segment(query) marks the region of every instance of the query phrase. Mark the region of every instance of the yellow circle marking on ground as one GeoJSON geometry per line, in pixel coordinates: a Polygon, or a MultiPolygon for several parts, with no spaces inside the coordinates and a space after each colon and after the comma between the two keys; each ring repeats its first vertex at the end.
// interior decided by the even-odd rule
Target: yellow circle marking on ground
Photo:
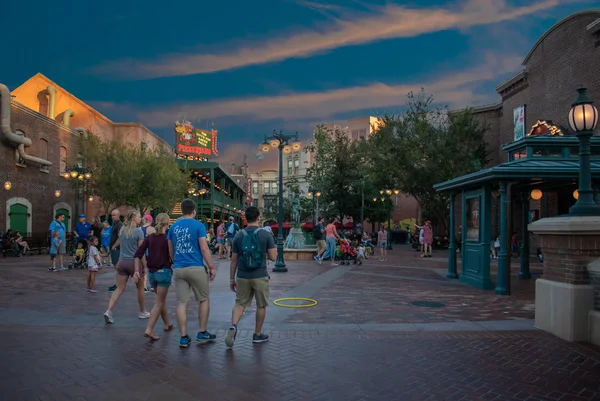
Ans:
{"type": "Polygon", "coordinates": [[[313,299],[307,298],[280,298],[273,301],[273,303],[277,306],[288,308],[305,308],[312,307],[317,305],[317,301],[313,299]],[[290,305],[281,303],[281,301],[304,301],[309,302],[311,303],[300,305],[290,305]]]}

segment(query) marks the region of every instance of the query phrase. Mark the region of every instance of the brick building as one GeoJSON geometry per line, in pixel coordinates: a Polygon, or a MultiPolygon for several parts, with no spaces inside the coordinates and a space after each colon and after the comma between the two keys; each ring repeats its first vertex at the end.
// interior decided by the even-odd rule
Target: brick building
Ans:
{"type": "MultiPolygon", "coordinates": [[[[0,205],[5,206],[5,212],[0,214],[0,231],[11,229],[32,235],[45,234],[49,224],[56,212],[60,210],[69,216],[67,228],[71,232],[75,201],[75,192],[71,184],[63,176],[66,166],[76,164],[78,138],[82,128],[106,140],[116,140],[134,144],[145,144],[149,147],[168,144],[140,123],[115,123],[44,76],[38,73],[11,93],[2,93],[2,131],[0,147],[0,181],[4,184],[0,194],[0,205]],[[23,138],[32,144],[18,147],[17,143],[11,140],[11,132],[17,135],[14,139],[23,138]]],[[[104,214],[97,199],[92,201],[81,195],[77,210],[85,212],[91,217],[104,214]]]]}
{"type": "MultiPolygon", "coordinates": [[[[571,15],[560,21],[547,31],[534,45],[524,59],[522,70],[495,88],[500,98],[498,103],[476,107],[473,112],[491,127],[487,135],[487,142],[491,153],[489,167],[507,162],[509,155],[500,147],[514,140],[514,110],[524,106],[525,114],[525,135],[539,121],[550,121],[566,133],[570,132],[567,118],[569,109],[577,94],[576,89],[582,84],[586,86],[592,99],[600,104],[600,56],[600,10],[586,10],[571,15]]],[[[568,213],[568,209],[574,202],[570,191],[564,195],[558,191],[546,193],[539,201],[531,200],[529,207],[531,211],[537,211],[540,218],[568,213]]],[[[498,220],[497,203],[495,201],[492,226],[492,232],[497,235],[498,220]]],[[[520,213],[513,213],[512,223],[514,227],[521,227],[520,213]]],[[[518,199],[512,199],[511,209],[519,210],[518,199]]],[[[534,251],[538,244],[536,238],[532,238],[531,247],[534,251]]]]}

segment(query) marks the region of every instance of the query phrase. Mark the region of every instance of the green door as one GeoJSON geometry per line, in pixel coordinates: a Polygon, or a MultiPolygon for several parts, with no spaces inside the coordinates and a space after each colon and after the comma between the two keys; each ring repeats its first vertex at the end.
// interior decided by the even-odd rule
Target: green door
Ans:
{"type": "Polygon", "coordinates": [[[27,206],[20,204],[14,204],[10,206],[9,214],[10,212],[10,228],[13,232],[20,231],[23,236],[25,236],[32,234],[27,232],[28,212],[27,206]]]}
{"type": "Polygon", "coordinates": [[[61,213],[65,215],[65,219],[63,222],[65,226],[67,233],[70,232],[71,232],[70,223],[70,216],[68,210],[64,209],[58,209],[56,212],[56,214],[61,213]]]}

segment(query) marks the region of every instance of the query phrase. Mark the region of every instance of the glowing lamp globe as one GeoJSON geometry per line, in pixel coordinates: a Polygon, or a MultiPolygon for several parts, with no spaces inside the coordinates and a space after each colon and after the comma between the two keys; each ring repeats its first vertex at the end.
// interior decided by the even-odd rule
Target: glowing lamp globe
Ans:
{"type": "Polygon", "coordinates": [[[572,105],[568,118],[571,129],[575,132],[592,131],[596,128],[598,121],[598,110],[593,106],[593,102],[587,97],[587,89],[583,86],[578,89],[578,97],[572,105]]]}
{"type": "Polygon", "coordinates": [[[59,190],[55,190],[54,195],[55,193],[55,197],[60,197],[61,193],[61,191],[59,190]]]}
{"type": "Polygon", "coordinates": [[[4,184],[5,191],[6,190],[10,190],[12,187],[12,183],[10,181],[6,181],[4,184]]]}
{"type": "Polygon", "coordinates": [[[578,200],[579,196],[579,194],[578,190],[573,191],[573,195],[572,193],[574,199],[577,200],[578,200]]]}
{"type": "Polygon", "coordinates": [[[63,176],[65,179],[69,179],[70,177],[69,173],[64,173],[63,176]]]}
{"type": "Polygon", "coordinates": [[[296,141],[292,143],[292,150],[296,152],[300,150],[302,147],[302,146],[301,142],[297,141],[296,141]]]}
{"type": "Polygon", "coordinates": [[[292,151],[292,147],[288,145],[287,145],[283,147],[283,153],[286,154],[290,154],[292,151]]]}
{"type": "Polygon", "coordinates": [[[266,153],[270,150],[270,146],[268,144],[265,144],[261,145],[261,151],[265,153],[266,153]]]}
{"type": "Polygon", "coordinates": [[[278,148],[280,144],[280,141],[277,139],[274,139],[270,140],[270,146],[273,148],[278,148]]]}
{"type": "Polygon", "coordinates": [[[542,198],[543,194],[543,192],[542,191],[538,189],[533,189],[535,190],[532,190],[530,195],[533,200],[538,200],[542,198]]]}
{"type": "Polygon", "coordinates": [[[77,171],[72,171],[71,170],[70,175],[72,178],[76,178],[78,175],[77,171]]]}

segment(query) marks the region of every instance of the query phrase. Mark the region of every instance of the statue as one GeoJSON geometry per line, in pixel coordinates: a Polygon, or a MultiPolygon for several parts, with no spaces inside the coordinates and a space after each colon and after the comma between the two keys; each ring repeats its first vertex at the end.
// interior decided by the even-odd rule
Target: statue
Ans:
{"type": "Polygon", "coordinates": [[[292,210],[292,218],[294,222],[296,225],[300,223],[299,201],[299,196],[295,196],[293,199],[292,210]]]}

